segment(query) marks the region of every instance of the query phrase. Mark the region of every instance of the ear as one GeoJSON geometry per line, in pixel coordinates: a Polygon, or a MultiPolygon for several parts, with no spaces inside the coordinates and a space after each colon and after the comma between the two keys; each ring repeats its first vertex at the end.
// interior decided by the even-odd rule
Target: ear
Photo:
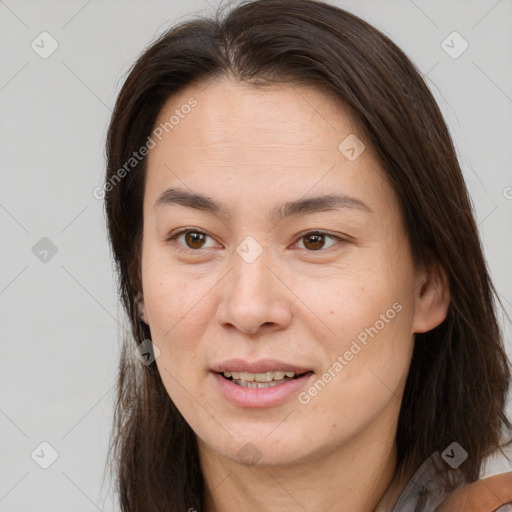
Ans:
{"type": "Polygon", "coordinates": [[[146,313],[143,296],[142,292],[138,292],[135,301],[136,306],[139,318],[141,320],[146,324],[149,325],[149,324],[146,313]]]}
{"type": "Polygon", "coordinates": [[[450,293],[448,281],[445,271],[437,261],[433,260],[427,264],[423,264],[417,272],[415,291],[415,312],[413,320],[413,333],[421,333],[429,331],[441,324],[446,318],[450,302],[450,293]]]}

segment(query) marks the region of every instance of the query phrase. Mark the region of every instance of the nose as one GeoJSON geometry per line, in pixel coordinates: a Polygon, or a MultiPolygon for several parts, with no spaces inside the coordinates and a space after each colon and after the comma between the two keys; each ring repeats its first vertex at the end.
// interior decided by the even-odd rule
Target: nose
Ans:
{"type": "Polygon", "coordinates": [[[225,327],[235,328],[245,334],[254,335],[258,333],[267,334],[272,331],[286,328],[291,323],[292,307],[289,298],[293,295],[286,284],[286,277],[279,270],[277,265],[273,265],[268,251],[264,250],[256,260],[249,263],[236,253],[232,255],[233,267],[223,281],[222,300],[217,311],[217,321],[225,327]]]}

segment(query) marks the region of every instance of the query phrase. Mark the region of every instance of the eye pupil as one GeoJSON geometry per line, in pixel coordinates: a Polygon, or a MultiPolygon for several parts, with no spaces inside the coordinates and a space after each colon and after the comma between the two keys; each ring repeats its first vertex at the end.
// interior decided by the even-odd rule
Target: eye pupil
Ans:
{"type": "Polygon", "coordinates": [[[204,234],[196,232],[187,232],[185,235],[186,242],[189,247],[191,243],[193,248],[201,248],[201,242],[204,242],[204,234]],[[192,244],[197,244],[195,243],[199,243],[200,247],[196,247],[192,244]]]}
{"type": "Polygon", "coordinates": [[[312,234],[305,237],[305,243],[304,245],[309,249],[320,249],[324,244],[324,235],[320,234],[312,234]],[[309,241],[313,239],[313,247],[310,247],[309,241]],[[320,245],[317,244],[320,243],[320,245]]]}

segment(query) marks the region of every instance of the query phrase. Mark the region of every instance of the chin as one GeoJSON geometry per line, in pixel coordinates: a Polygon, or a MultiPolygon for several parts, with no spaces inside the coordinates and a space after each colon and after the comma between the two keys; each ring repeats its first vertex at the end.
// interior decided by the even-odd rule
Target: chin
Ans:
{"type": "Polygon", "coordinates": [[[331,446],[323,448],[312,446],[311,440],[306,437],[292,436],[283,428],[281,436],[276,435],[275,431],[271,433],[273,428],[256,431],[252,434],[247,432],[243,435],[237,435],[226,426],[227,430],[233,433],[233,437],[227,437],[223,443],[219,443],[219,437],[202,439],[202,442],[207,444],[209,448],[221,456],[235,463],[247,466],[296,466],[300,463],[316,460],[322,456],[322,451],[328,452],[332,450],[331,446]],[[304,454],[304,447],[308,448],[304,454]]]}

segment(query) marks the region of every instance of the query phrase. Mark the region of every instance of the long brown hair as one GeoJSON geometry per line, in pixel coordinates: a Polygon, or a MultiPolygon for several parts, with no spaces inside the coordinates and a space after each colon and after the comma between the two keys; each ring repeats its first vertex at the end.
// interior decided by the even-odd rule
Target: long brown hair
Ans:
{"type": "Polygon", "coordinates": [[[432,331],[416,335],[414,352],[402,402],[396,437],[398,461],[395,477],[408,474],[436,450],[443,450],[456,440],[470,455],[459,468],[469,482],[478,479],[482,459],[500,446],[512,427],[504,412],[511,368],[507,359],[496,314],[498,298],[488,272],[467,191],[448,129],[434,98],[413,63],[390,39],[356,16],[330,4],[313,0],[257,0],[241,3],[227,12],[220,10],[213,16],[193,18],[168,30],[142,54],[131,69],[116,102],[106,143],[107,169],[104,190],[109,235],[119,279],[119,290],[132,332],[124,340],[119,368],[115,415],[109,455],[123,512],[204,510],[204,489],[195,435],[173,403],[163,386],[156,364],[144,365],[133,355],[134,348],[151,337],[150,328],[138,318],[137,297],[141,289],[140,263],[146,157],[126,168],[134,152],[146,145],[164,101],[188,85],[228,75],[256,87],[279,83],[313,85],[343,101],[356,120],[359,129],[399,197],[415,260],[443,267],[452,293],[447,319],[432,331]]]}

